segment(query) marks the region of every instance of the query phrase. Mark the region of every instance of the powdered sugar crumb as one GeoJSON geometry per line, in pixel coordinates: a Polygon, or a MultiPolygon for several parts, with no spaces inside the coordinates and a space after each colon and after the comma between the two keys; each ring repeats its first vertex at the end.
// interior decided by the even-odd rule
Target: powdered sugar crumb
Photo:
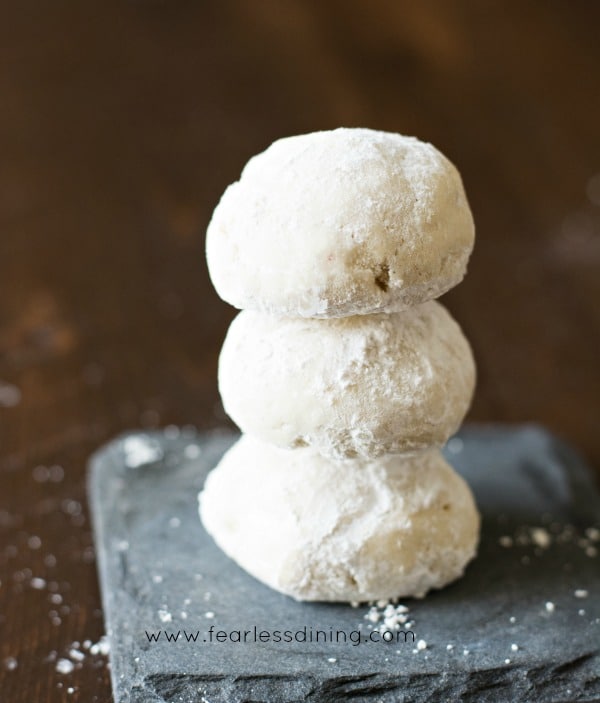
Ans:
{"type": "Polygon", "coordinates": [[[75,668],[73,662],[65,658],[61,658],[57,660],[55,667],[57,673],[62,674],[68,674],[72,673],[75,668]]]}
{"type": "Polygon", "coordinates": [[[382,633],[386,631],[397,631],[403,627],[410,628],[415,624],[410,621],[409,608],[404,605],[385,600],[379,600],[373,605],[368,610],[364,617],[370,623],[368,627],[382,633]]]}
{"type": "Polygon", "coordinates": [[[7,383],[3,381],[0,381],[0,407],[9,408],[17,406],[20,403],[22,395],[20,389],[13,384],[7,383]]]}
{"type": "Polygon", "coordinates": [[[159,609],[158,611],[158,615],[161,622],[166,623],[172,622],[172,615],[168,610],[164,609],[159,609]]]}
{"type": "Polygon", "coordinates": [[[97,643],[91,645],[89,650],[92,655],[98,655],[107,656],[110,651],[110,646],[108,638],[104,634],[97,643]]]}
{"type": "Polygon", "coordinates": [[[132,468],[137,468],[157,461],[163,458],[163,451],[160,444],[149,436],[141,435],[137,436],[126,437],[123,441],[122,445],[125,456],[124,460],[127,467],[132,468]]]}
{"type": "Polygon", "coordinates": [[[4,659],[4,666],[6,670],[11,671],[15,670],[18,666],[18,660],[14,657],[9,656],[4,659]]]}
{"type": "Polygon", "coordinates": [[[549,547],[551,543],[550,533],[545,528],[539,527],[535,527],[531,529],[531,537],[535,545],[543,549],[545,549],[549,547]]]}

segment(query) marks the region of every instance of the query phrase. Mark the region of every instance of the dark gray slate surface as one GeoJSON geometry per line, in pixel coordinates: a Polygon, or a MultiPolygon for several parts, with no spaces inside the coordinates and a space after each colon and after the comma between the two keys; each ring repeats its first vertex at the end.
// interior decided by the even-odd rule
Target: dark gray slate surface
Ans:
{"type": "Polygon", "coordinates": [[[394,643],[208,642],[208,627],[227,632],[263,630],[316,631],[361,631],[363,640],[369,635],[366,606],[298,603],[263,586],[230,561],[207,536],[198,520],[196,495],[206,475],[233,440],[232,436],[199,436],[189,431],[127,435],[102,448],[91,460],[89,484],[116,701],[121,702],[243,703],[307,701],[401,702],[496,701],[600,701],[600,543],[591,527],[600,523],[600,499],[587,469],[569,448],[539,428],[466,427],[447,447],[447,457],[472,485],[484,520],[479,554],[462,580],[421,600],[407,600],[416,637],[427,641],[427,648],[415,653],[413,644],[394,643]],[[552,541],[546,549],[531,543],[531,527],[544,526],[552,541]],[[514,547],[499,546],[500,536],[514,537],[514,547]],[[158,642],[149,643],[147,633],[163,630],[158,642]],[[180,634],[178,642],[166,642],[164,632],[180,634]],[[196,642],[186,642],[184,633],[199,633],[196,642]],[[575,597],[575,590],[588,590],[588,596],[575,597]]]}

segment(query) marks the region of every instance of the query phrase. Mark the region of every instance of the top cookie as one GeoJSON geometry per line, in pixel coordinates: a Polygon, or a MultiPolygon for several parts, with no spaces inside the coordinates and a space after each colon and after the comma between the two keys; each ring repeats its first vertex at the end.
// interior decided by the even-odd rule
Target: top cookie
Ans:
{"type": "Polygon", "coordinates": [[[215,210],[207,232],[206,248],[210,277],[221,298],[238,308],[258,310],[277,315],[323,318],[396,311],[438,297],[462,280],[475,238],[473,221],[458,170],[436,148],[415,138],[375,130],[342,128],[280,139],[247,163],[239,180],[228,187],[215,210]]]}

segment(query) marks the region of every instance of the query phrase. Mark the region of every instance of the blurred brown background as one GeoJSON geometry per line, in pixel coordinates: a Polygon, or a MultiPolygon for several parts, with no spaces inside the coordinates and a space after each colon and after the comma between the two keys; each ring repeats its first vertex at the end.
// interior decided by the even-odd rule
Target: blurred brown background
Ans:
{"type": "Polygon", "coordinates": [[[173,423],[209,428],[225,423],[215,386],[217,353],[234,310],[219,301],[208,280],[204,257],[204,232],[212,210],[226,185],[237,178],[245,161],[280,136],[339,126],[364,126],[413,134],[440,147],[461,169],[479,233],[467,279],[444,299],[472,341],[480,373],[471,421],[540,422],[575,444],[596,468],[600,466],[600,305],[600,2],[574,1],[281,1],[214,2],[4,2],[0,8],[0,508],[0,690],[5,701],[110,701],[110,689],[105,658],[89,655],[71,675],[57,675],[54,665],[73,641],[96,640],[103,631],[84,485],[85,458],[101,443],[124,429],[173,423]]]}

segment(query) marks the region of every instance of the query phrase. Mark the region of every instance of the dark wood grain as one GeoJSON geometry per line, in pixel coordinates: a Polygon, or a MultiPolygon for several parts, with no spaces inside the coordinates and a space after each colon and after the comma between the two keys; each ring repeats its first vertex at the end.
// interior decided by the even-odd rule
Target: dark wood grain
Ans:
{"type": "Polygon", "coordinates": [[[73,641],[97,640],[103,631],[84,485],[86,457],[100,444],[125,428],[189,423],[204,429],[226,423],[216,389],[216,355],[233,312],[212,291],[203,257],[205,227],[223,188],[236,177],[247,158],[280,136],[339,126],[367,126],[413,134],[437,144],[460,167],[476,219],[479,238],[466,281],[444,298],[472,341],[479,368],[478,389],[470,420],[542,423],[575,444],[597,468],[600,464],[600,175],[600,45],[597,40],[600,4],[586,1],[428,2],[262,0],[258,2],[3,3],[0,16],[0,380],[19,388],[21,400],[0,389],[0,550],[0,701],[111,701],[108,672],[104,658],[87,656],[75,673],[61,677],[48,655],[64,656],[73,641]],[[64,468],[62,480],[48,481],[39,466],[64,468]],[[31,577],[46,579],[44,589],[32,588],[31,577]],[[8,671],[6,657],[16,657],[18,668],[8,671]],[[50,603],[53,592],[62,596],[62,604],[50,603]]]}

